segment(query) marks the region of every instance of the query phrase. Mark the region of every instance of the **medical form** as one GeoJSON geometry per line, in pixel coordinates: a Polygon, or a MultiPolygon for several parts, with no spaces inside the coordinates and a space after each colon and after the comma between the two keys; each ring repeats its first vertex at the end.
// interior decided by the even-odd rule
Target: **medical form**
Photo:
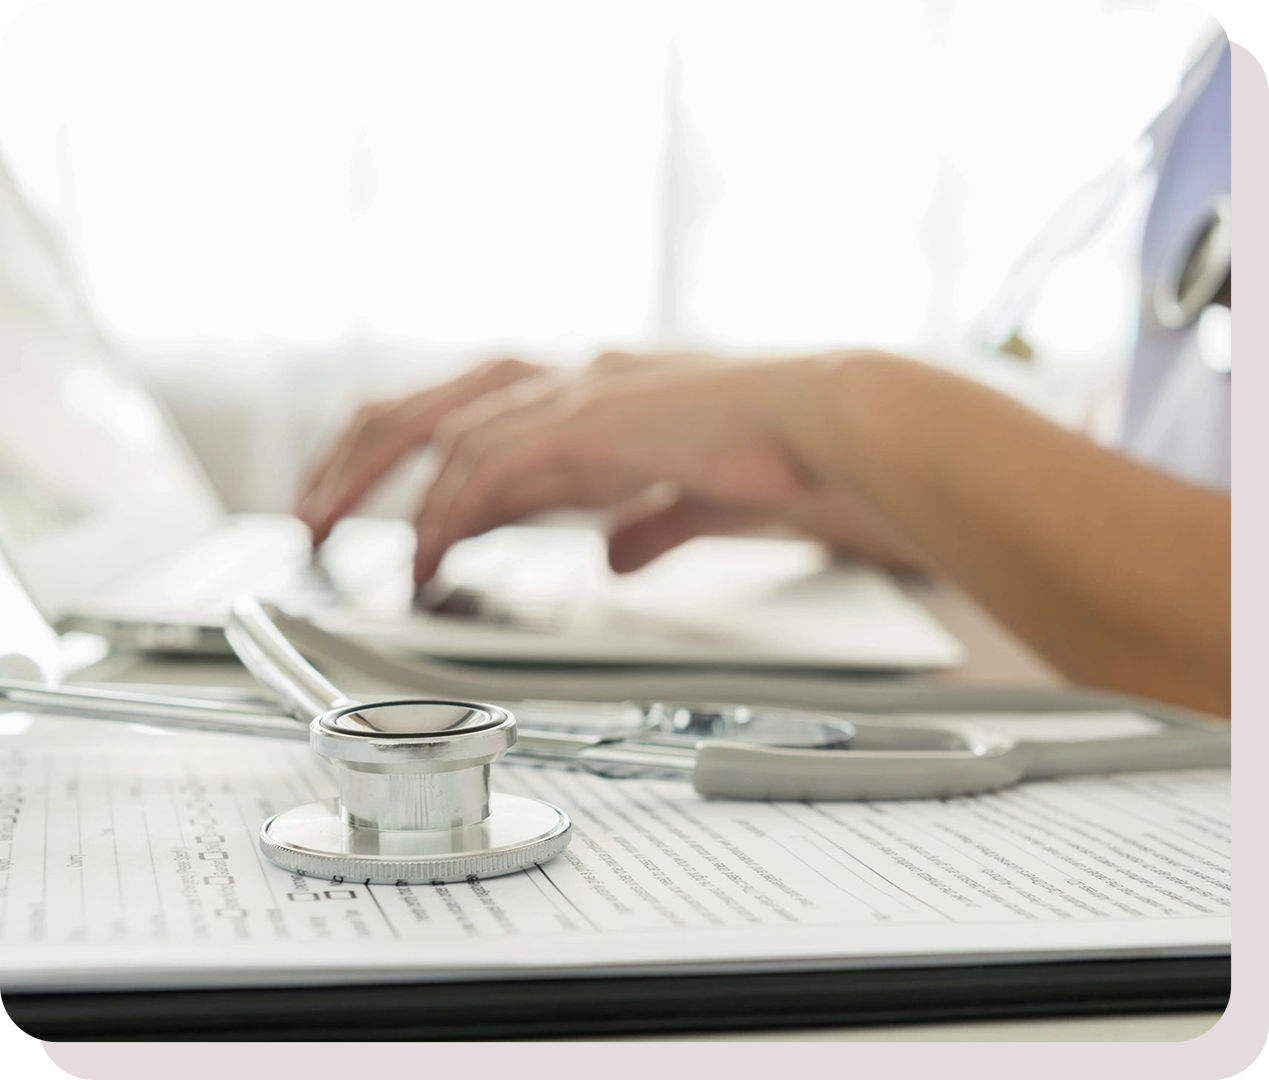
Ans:
{"type": "Polygon", "coordinates": [[[1228,771],[1196,770],[1030,783],[993,795],[913,802],[785,804],[706,801],[681,782],[619,780],[500,763],[494,788],[547,798],[568,809],[576,824],[572,846],[546,864],[508,877],[439,886],[330,881],[291,874],[262,859],[256,843],[261,820],[280,809],[333,793],[330,772],[302,743],[237,736],[160,732],[133,725],[9,714],[0,717],[0,988],[192,986],[340,978],[356,981],[415,975],[457,979],[495,971],[688,969],[720,964],[877,964],[1109,955],[1210,955],[1228,953],[1231,849],[1228,771]]]}

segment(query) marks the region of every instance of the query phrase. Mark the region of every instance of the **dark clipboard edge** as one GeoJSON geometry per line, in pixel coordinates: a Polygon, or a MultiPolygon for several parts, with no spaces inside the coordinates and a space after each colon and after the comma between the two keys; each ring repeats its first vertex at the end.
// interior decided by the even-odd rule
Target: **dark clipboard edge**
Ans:
{"type": "Polygon", "coordinates": [[[1229,957],[1188,958],[814,972],[545,979],[286,988],[3,995],[3,1003],[15,1025],[42,1040],[139,1041],[219,1040],[240,1041],[452,1041],[735,1031],[1225,1009],[1230,995],[1229,957]]]}

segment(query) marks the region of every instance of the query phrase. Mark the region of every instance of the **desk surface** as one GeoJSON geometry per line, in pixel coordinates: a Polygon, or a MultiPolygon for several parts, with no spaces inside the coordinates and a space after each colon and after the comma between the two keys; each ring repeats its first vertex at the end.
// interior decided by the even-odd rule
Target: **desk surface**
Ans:
{"type": "MultiPolygon", "coordinates": [[[[768,1031],[736,1034],[674,1037],[711,1040],[790,1041],[1182,1041],[1195,1038],[1214,1026],[1222,1014],[1214,1011],[929,1024],[891,1025],[818,1030],[768,1031]]],[[[939,583],[913,582],[904,586],[907,592],[928,607],[967,647],[967,663],[959,669],[935,677],[951,683],[987,683],[1023,686],[1052,686],[1061,683],[1060,675],[1004,629],[964,593],[939,583]]],[[[230,661],[215,659],[182,661],[121,656],[110,658],[80,673],[83,679],[197,684],[201,683],[254,685],[245,671],[230,661]]]]}

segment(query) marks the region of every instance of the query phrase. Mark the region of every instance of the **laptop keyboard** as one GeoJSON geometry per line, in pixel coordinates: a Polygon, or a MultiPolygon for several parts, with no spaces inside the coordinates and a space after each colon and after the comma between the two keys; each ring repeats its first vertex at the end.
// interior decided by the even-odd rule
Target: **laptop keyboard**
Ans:
{"type": "Polygon", "coordinates": [[[487,624],[556,633],[573,623],[582,604],[591,593],[595,575],[586,571],[595,564],[585,536],[577,537],[563,530],[547,544],[524,543],[515,533],[496,533],[466,542],[449,553],[436,578],[414,596],[414,606],[433,615],[474,620],[487,624]]]}
{"type": "Polygon", "coordinates": [[[445,559],[436,578],[415,594],[410,577],[411,537],[392,530],[366,529],[331,538],[318,559],[310,558],[304,538],[247,523],[220,528],[160,568],[159,584],[166,606],[191,610],[218,608],[236,595],[252,594],[301,615],[340,606],[374,614],[399,615],[415,610],[434,616],[554,633],[574,623],[579,607],[592,592],[604,562],[593,536],[564,529],[543,544],[541,532],[529,540],[515,531],[493,533],[458,544],[445,559]]]}

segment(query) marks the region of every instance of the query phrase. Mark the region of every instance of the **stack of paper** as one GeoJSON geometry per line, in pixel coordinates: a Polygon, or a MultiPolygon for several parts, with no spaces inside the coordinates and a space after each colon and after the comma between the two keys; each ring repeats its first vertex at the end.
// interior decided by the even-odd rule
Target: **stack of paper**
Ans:
{"type": "Polygon", "coordinates": [[[303,745],[221,735],[165,734],[127,725],[8,715],[0,734],[0,987],[7,989],[232,985],[310,981],[480,977],[564,971],[647,971],[984,962],[1107,956],[1227,954],[1229,946],[1230,824],[1228,772],[1196,771],[1037,783],[982,797],[899,803],[778,804],[704,801],[683,783],[614,780],[500,764],[494,787],[549,798],[573,815],[576,833],[568,851],[542,867],[505,878],[447,886],[370,886],[293,876],[262,859],[256,846],[260,822],[275,811],[334,793],[329,772],[303,745]]]}

